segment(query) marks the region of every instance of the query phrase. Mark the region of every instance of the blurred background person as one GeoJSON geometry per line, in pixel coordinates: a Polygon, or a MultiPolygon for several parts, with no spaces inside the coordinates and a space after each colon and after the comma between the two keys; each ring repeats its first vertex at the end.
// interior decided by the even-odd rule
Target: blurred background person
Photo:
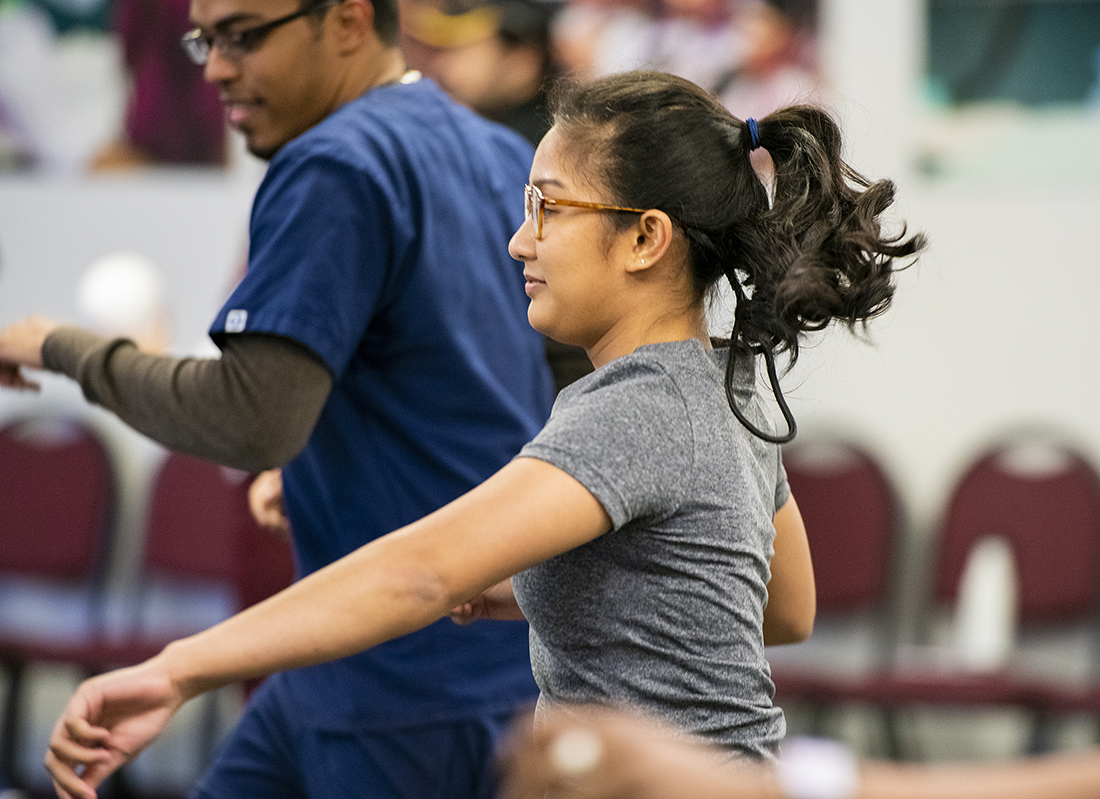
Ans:
{"type": "Polygon", "coordinates": [[[3,109],[0,127],[0,168],[13,169],[35,168],[55,173],[76,173],[84,170],[93,150],[113,133],[124,99],[121,72],[107,22],[107,3],[102,0],[84,0],[68,3],[57,0],[0,0],[0,105],[3,109]]]}
{"type": "Polygon", "coordinates": [[[812,101],[821,91],[816,50],[816,0],[748,0],[741,4],[737,19],[743,46],[741,58],[716,79],[712,89],[732,112],[740,116],[763,116],[775,110],[795,103],[812,101]]]}
{"type": "Polygon", "coordinates": [[[742,117],[765,115],[778,108],[809,99],[817,91],[816,40],[816,0],[574,0],[556,21],[553,34],[555,52],[564,72],[582,80],[631,69],[654,69],[680,75],[717,94],[732,112],[742,117]]]}
{"type": "Polygon", "coordinates": [[[741,0],[581,0],[575,0],[554,26],[555,45],[564,69],[570,74],[583,80],[633,69],[666,71],[686,78],[710,91],[732,63],[739,63],[744,46],[735,20],[741,0]]]}
{"type": "Polygon", "coordinates": [[[730,65],[740,63],[744,56],[745,48],[744,35],[739,22],[745,0],[659,0],[654,17],[648,68],[670,72],[686,78],[711,91],[730,65]]]}
{"type": "Polygon", "coordinates": [[[179,38],[189,27],[189,0],[0,0],[0,123],[0,169],[40,168],[57,173],[157,164],[223,166],[226,162],[227,131],[216,88],[207,85],[179,47],[179,38]]]}
{"type": "Polygon", "coordinates": [[[122,168],[155,164],[223,166],[226,162],[226,126],[217,88],[207,82],[179,46],[179,37],[190,28],[188,0],[114,0],[113,23],[129,81],[128,97],[120,136],[93,155],[93,169],[122,168]]]}
{"type": "Polygon", "coordinates": [[[564,72],[579,80],[587,80],[599,76],[640,67],[649,63],[648,59],[653,48],[653,20],[659,9],[658,0],[573,0],[555,21],[553,35],[556,56],[564,72]]]}
{"type": "Polygon", "coordinates": [[[546,88],[559,72],[552,54],[551,23],[564,4],[559,0],[445,0],[441,4],[428,0],[407,0],[402,6],[402,45],[410,66],[433,79],[454,99],[488,118],[513,128],[536,146],[550,126],[546,106],[546,88]]]}

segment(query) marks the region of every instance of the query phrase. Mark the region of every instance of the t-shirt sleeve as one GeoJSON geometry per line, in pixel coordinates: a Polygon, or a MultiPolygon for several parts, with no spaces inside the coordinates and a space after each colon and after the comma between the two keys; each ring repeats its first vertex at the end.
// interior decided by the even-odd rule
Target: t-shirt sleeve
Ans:
{"type": "Polygon", "coordinates": [[[694,457],[693,432],[682,395],[671,378],[660,367],[644,365],[627,380],[608,379],[599,372],[566,390],[561,396],[546,426],[518,455],[540,459],[562,469],[583,484],[605,508],[616,530],[632,519],[673,512],[682,502],[685,486],[691,478],[694,457]]]}
{"type": "Polygon", "coordinates": [[[367,170],[354,170],[339,158],[320,153],[302,153],[278,154],[254,202],[250,233],[249,267],[246,274],[211,326],[211,335],[217,343],[226,334],[253,332],[275,334],[295,339],[319,356],[337,377],[345,370],[382,298],[397,241],[401,240],[405,226],[393,217],[396,200],[387,201],[387,188],[367,170]]]}

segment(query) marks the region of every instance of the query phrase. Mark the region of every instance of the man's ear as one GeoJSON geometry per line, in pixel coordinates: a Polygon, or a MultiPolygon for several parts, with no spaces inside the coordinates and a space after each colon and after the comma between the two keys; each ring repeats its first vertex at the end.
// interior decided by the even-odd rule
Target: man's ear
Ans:
{"type": "Polygon", "coordinates": [[[634,238],[631,252],[631,259],[627,266],[627,272],[636,272],[651,268],[659,259],[665,255],[672,243],[674,226],[672,220],[665,212],[655,209],[650,209],[641,214],[636,224],[629,229],[634,238]]]}
{"type": "Polygon", "coordinates": [[[331,8],[328,13],[335,16],[337,42],[341,54],[345,55],[355,51],[362,47],[365,39],[374,33],[373,26],[375,10],[373,4],[368,0],[344,0],[331,8]]]}

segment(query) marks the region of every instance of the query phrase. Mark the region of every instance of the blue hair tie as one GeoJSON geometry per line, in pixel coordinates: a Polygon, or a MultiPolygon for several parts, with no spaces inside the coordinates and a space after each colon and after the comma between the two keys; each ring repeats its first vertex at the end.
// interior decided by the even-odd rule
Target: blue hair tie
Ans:
{"type": "Polygon", "coordinates": [[[749,147],[750,151],[759,148],[761,145],[757,121],[753,118],[748,118],[746,122],[749,132],[749,147]]]}

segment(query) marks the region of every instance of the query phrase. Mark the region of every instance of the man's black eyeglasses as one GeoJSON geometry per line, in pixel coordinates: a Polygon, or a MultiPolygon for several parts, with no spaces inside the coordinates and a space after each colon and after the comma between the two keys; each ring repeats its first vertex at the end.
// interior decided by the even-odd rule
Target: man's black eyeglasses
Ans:
{"type": "Polygon", "coordinates": [[[342,0],[330,0],[298,10],[293,13],[259,25],[241,30],[206,33],[198,26],[182,36],[181,45],[191,60],[198,65],[206,64],[211,50],[216,48],[223,57],[231,61],[236,61],[255,50],[270,33],[279,27],[295,20],[337,5],[342,0]]]}

